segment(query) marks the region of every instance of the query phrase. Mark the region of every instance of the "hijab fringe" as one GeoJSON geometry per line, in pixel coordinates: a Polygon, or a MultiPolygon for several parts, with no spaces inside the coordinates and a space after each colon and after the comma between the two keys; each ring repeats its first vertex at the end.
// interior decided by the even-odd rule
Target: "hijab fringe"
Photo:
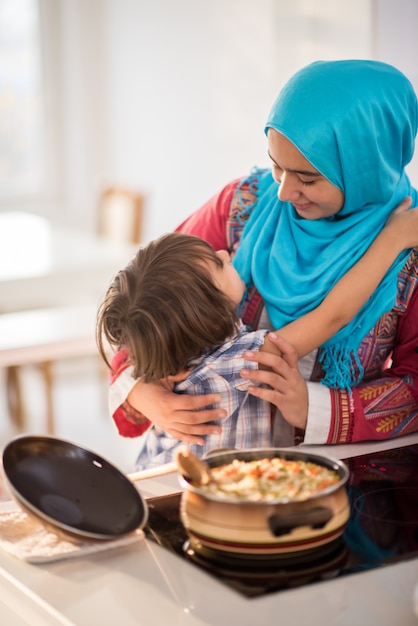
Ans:
{"type": "Polygon", "coordinates": [[[320,351],[319,360],[323,368],[325,375],[321,381],[325,386],[336,389],[346,389],[351,395],[351,387],[357,385],[362,378],[364,373],[364,369],[359,360],[357,350],[351,345],[344,341],[325,347],[320,351]]]}

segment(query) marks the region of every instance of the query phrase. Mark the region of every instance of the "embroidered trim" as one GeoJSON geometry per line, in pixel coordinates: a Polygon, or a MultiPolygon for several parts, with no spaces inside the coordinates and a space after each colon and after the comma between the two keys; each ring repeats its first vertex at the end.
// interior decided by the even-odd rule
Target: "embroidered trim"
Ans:
{"type": "Polygon", "coordinates": [[[228,248],[231,253],[235,252],[239,244],[244,227],[257,203],[258,184],[260,176],[267,170],[253,167],[249,176],[241,180],[233,195],[229,214],[226,225],[226,233],[228,248]]]}
{"type": "Polygon", "coordinates": [[[351,415],[351,395],[347,391],[330,389],[331,399],[331,426],[327,444],[345,443],[349,441],[350,413],[351,415]]]}
{"type": "MultiPolygon", "coordinates": [[[[260,176],[266,172],[266,169],[258,168],[253,168],[249,176],[243,179],[238,185],[233,195],[229,214],[226,225],[226,234],[228,249],[233,257],[239,245],[244,227],[257,203],[258,199],[259,182],[260,176]]],[[[239,310],[239,314],[245,324],[254,329],[258,328],[258,324],[264,309],[264,304],[262,299],[255,287],[250,287],[246,293],[239,310]]]]}

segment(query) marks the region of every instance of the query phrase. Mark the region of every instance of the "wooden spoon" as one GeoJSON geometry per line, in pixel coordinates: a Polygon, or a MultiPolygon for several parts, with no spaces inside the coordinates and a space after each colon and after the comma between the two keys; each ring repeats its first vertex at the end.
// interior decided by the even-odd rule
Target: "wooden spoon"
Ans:
{"type": "Polygon", "coordinates": [[[176,460],[180,473],[184,476],[189,478],[194,485],[199,486],[208,484],[214,480],[209,467],[205,462],[191,452],[188,448],[185,447],[178,450],[176,454],[176,460]]]}

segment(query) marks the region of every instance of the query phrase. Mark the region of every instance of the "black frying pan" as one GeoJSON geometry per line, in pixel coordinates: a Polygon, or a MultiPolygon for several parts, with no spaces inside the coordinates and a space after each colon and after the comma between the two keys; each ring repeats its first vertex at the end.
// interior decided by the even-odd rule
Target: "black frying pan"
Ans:
{"type": "Polygon", "coordinates": [[[51,525],[75,535],[95,539],[115,539],[144,526],[147,520],[147,506],[130,480],[114,466],[93,452],[67,441],[45,436],[23,436],[15,439],[6,445],[3,454],[3,468],[12,495],[29,512],[51,525]]]}

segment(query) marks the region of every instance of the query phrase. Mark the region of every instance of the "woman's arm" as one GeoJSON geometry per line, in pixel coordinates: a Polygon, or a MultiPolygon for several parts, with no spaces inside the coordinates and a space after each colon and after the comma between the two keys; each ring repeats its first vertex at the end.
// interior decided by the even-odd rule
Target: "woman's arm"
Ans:
{"type": "Polygon", "coordinates": [[[290,424],[303,430],[308,426],[305,437],[305,444],[321,443],[332,444],[360,441],[388,439],[418,431],[418,253],[414,249],[399,277],[396,303],[391,312],[385,314],[363,343],[367,346],[363,353],[367,360],[363,363],[368,382],[363,381],[349,391],[344,389],[329,389],[318,382],[305,383],[299,369],[296,350],[284,339],[272,332],[272,340],[277,346],[277,352],[281,355],[257,351],[246,353],[245,357],[259,365],[257,370],[241,370],[241,377],[254,381],[258,384],[249,388],[250,393],[274,404],[290,424]],[[388,366],[386,362],[388,356],[392,356],[392,366],[388,366]]]}
{"type": "Polygon", "coordinates": [[[175,394],[161,383],[144,383],[137,381],[126,399],[131,407],[140,407],[141,413],[146,416],[155,425],[174,437],[188,443],[204,444],[203,435],[218,434],[222,431],[219,426],[209,422],[225,419],[228,415],[225,410],[219,408],[206,408],[215,405],[221,400],[220,396],[216,394],[197,395],[175,394]]]}
{"type": "MultiPolygon", "coordinates": [[[[299,358],[306,355],[329,339],[352,319],[366,302],[376,288],[395,259],[403,249],[418,245],[418,209],[408,210],[412,200],[408,196],[391,216],[386,225],[360,260],[342,277],[317,308],[300,318],[294,321],[277,331],[283,337],[294,346],[299,358]]],[[[277,349],[267,336],[265,343],[261,350],[277,354],[277,349]]]]}

